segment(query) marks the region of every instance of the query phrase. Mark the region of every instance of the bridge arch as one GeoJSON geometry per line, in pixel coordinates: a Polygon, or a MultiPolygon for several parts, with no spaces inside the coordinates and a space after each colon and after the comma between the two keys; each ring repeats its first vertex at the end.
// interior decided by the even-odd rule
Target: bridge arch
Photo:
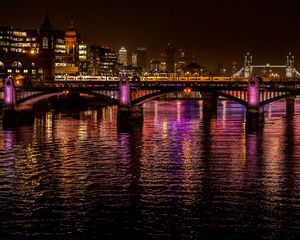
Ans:
{"type": "Polygon", "coordinates": [[[299,97],[300,93],[297,94],[293,93],[288,93],[283,95],[282,95],[271,98],[261,102],[259,105],[260,106],[264,106],[273,102],[283,99],[290,97],[296,97],[298,95],[299,97]]]}
{"type": "Polygon", "coordinates": [[[228,94],[226,94],[222,92],[218,92],[218,95],[226,98],[233,101],[238,103],[246,107],[247,106],[247,102],[241,99],[234,96],[232,96],[228,94]]]}
{"type": "MultiPolygon", "coordinates": [[[[18,106],[24,105],[28,105],[37,103],[46,99],[57,96],[67,94],[69,94],[68,90],[58,90],[60,91],[42,92],[38,92],[34,93],[31,95],[21,98],[16,102],[18,106]]],[[[70,91],[73,93],[84,94],[92,96],[98,97],[103,100],[109,103],[117,105],[118,104],[118,100],[105,95],[100,93],[88,91],[70,91]]]]}
{"type": "MultiPolygon", "coordinates": [[[[172,93],[181,92],[180,90],[177,90],[173,91],[162,91],[156,92],[143,96],[132,101],[132,105],[141,105],[147,102],[154,100],[158,98],[166,95],[172,93]]],[[[219,96],[221,96],[233,101],[234,101],[244,106],[247,106],[247,102],[241,99],[222,92],[218,92],[212,91],[210,92],[216,94],[219,96]]],[[[198,91],[193,91],[196,92],[200,92],[200,95],[202,91],[200,90],[198,91]]],[[[207,93],[207,90],[204,91],[207,93]]]]}

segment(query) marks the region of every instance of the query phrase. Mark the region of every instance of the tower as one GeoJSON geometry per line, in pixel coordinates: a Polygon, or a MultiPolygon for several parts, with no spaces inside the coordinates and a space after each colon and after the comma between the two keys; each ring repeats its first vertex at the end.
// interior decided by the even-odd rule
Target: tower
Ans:
{"type": "Polygon", "coordinates": [[[46,13],[44,20],[44,21],[41,25],[39,31],[38,42],[39,40],[39,65],[42,70],[43,81],[44,80],[48,81],[53,79],[55,74],[54,64],[55,60],[54,43],[55,41],[53,28],[49,20],[48,14],[46,13]]]}
{"type": "Polygon", "coordinates": [[[70,24],[68,30],[67,30],[65,35],[66,47],[66,52],[67,54],[71,54],[75,53],[76,47],[77,37],[77,33],[74,27],[74,21],[72,20],[71,19],[70,24]]]}
{"type": "Polygon", "coordinates": [[[252,69],[251,68],[252,61],[252,57],[249,53],[248,51],[245,57],[244,64],[244,76],[245,78],[250,77],[252,69]]]}
{"type": "Polygon", "coordinates": [[[293,77],[294,65],[294,56],[291,55],[291,52],[289,52],[288,56],[287,54],[286,67],[286,77],[289,78],[293,77]]]}
{"type": "Polygon", "coordinates": [[[68,54],[72,55],[72,61],[75,62],[78,60],[77,57],[77,45],[78,35],[76,30],[74,27],[74,21],[72,20],[71,19],[69,27],[65,34],[66,50],[66,54],[68,54]]]}

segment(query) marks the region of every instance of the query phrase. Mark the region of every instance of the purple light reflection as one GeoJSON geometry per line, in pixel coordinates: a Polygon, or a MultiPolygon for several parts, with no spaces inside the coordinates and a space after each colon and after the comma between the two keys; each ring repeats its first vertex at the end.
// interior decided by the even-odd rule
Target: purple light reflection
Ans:
{"type": "Polygon", "coordinates": [[[249,82],[248,85],[248,106],[251,107],[258,107],[259,103],[259,82],[257,78],[256,77],[252,77],[249,82]]]}
{"type": "Polygon", "coordinates": [[[119,100],[121,105],[129,105],[130,103],[130,84],[128,78],[124,77],[120,79],[119,94],[119,100]]]}
{"type": "Polygon", "coordinates": [[[4,101],[5,105],[11,106],[15,105],[15,89],[14,87],[13,80],[9,77],[4,80],[4,101]]]}

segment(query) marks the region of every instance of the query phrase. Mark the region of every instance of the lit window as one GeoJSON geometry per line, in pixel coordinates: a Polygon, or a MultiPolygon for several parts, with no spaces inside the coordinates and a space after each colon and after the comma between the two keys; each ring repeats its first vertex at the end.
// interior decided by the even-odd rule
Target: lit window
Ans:
{"type": "Polygon", "coordinates": [[[16,68],[22,68],[22,66],[21,62],[17,61],[14,61],[11,65],[11,67],[16,68]]]}
{"type": "Polygon", "coordinates": [[[43,37],[42,42],[43,49],[48,49],[49,46],[48,39],[47,37],[43,37]]]}

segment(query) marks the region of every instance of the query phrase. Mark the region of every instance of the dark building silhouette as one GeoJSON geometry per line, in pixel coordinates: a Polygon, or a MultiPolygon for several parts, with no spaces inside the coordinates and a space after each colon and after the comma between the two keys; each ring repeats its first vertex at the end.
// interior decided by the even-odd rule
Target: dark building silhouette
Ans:
{"type": "Polygon", "coordinates": [[[148,69],[148,57],[147,48],[143,47],[138,47],[136,51],[137,61],[137,67],[141,68],[143,71],[147,71],[148,69]]]}
{"type": "Polygon", "coordinates": [[[205,68],[205,66],[198,65],[198,63],[194,61],[184,67],[184,74],[187,76],[207,76],[212,74],[205,68]]]}
{"type": "Polygon", "coordinates": [[[43,76],[45,80],[52,80],[55,74],[55,56],[54,43],[56,40],[55,32],[50,22],[47,13],[44,20],[44,21],[41,25],[39,31],[38,44],[39,42],[39,66],[41,69],[43,76]]]}
{"type": "Polygon", "coordinates": [[[175,57],[174,46],[173,46],[169,44],[166,47],[166,56],[165,54],[166,60],[166,70],[169,72],[174,72],[175,61],[175,57]]]}

